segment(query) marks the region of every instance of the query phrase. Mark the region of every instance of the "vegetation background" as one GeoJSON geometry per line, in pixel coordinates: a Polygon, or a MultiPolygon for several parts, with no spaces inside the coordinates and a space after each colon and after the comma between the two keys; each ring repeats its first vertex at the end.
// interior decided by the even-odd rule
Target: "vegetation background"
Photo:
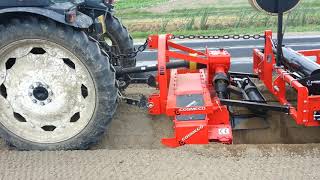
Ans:
{"type": "MultiPolygon", "coordinates": [[[[266,29],[276,29],[277,18],[255,10],[250,5],[247,0],[118,0],[116,4],[116,15],[121,18],[124,23],[135,38],[145,38],[150,34],[161,33],[188,34],[221,35],[226,34],[244,34],[261,33],[266,29]]],[[[285,28],[286,32],[314,32],[320,30],[320,0],[302,0],[299,7],[285,16],[285,28]]]]}

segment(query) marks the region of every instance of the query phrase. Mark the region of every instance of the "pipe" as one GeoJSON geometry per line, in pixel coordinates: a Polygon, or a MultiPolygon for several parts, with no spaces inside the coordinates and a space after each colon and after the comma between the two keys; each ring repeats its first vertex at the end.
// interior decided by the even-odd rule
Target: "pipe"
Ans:
{"type": "MultiPolygon", "coordinates": [[[[295,51],[290,48],[284,47],[283,46],[282,51],[283,55],[282,64],[286,68],[293,72],[295,72],[304,77],[305,78],[316,75],[320,74],[320,65],[310,59],[295,51]]],[[[274,52],[276,53],[276,51],[274,48],[274,52]]]]}
{"type": "MultiPolygon", "coordinates": [[[[247,101],[259,103],[265,103],[266,105],[266,101],[265,99],[253,82],[248,78],[244,78],[244,79],[237,81],[236,82],[239,89],[240,87],[242,94],[242,98],[247,101]]],[[[255,114],[264,115],[266,114],[266,111],[253,107],[248,107],[249,110],[255,114]]]]}
{"type": "MultiPolygon", "coordinates": [[[[122,68],[116,69],[116,73],[118,76],[121,75],[137,73],[148,72],[158,71],[158,64],[154,65],[148,66],[143,66],[127,68],[122,68]]],[[[168,69],[185,68],[190,68],[191,66],[191,62],[185,61],[178,61],[174,62],[169,62],[166,64],[166,68],[168,69]]],[[[197,63],[197,69],[205,68],[206,66],[207,65],[197,63]]]]}

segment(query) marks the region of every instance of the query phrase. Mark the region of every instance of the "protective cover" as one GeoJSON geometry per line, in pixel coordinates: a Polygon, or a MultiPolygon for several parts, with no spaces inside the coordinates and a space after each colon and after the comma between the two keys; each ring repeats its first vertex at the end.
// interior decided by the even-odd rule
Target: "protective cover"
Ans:
{"type": "Polygon", "coordinates": [[[0,0],[0,8],[9,7],[25,7],[30,6],[35,7],[33,6],[42,7],[49,6],[51,2],[49,1],[51,0],[0,0]]]}
{"type": "Polygon", "coordinates": [[[274,14],[281,13],[285,13],[290,11],[294,9],[301,1],[302,0],[249,0],[249,3],[255,8],[261,11],[264,11],[268,13],[274,14]]]}

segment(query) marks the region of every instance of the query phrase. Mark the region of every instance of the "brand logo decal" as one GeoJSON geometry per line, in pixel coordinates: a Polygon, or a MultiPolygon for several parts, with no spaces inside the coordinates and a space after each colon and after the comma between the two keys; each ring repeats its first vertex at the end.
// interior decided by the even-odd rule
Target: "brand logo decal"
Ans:
{"type": "Polygon", "coordinates": [[[183,107],[185,108],[181,108],[177,111],[182,112],[197,111],[203,111],[207,109],[204,107],[183,107]]]}
{"type": "Polygon", "coordinates": [[[191,132],[181,139],[182,142],[186,141],[188,139],[198,132],[204,128],[204,126],[202,125],[198,127],[191,132]]]}

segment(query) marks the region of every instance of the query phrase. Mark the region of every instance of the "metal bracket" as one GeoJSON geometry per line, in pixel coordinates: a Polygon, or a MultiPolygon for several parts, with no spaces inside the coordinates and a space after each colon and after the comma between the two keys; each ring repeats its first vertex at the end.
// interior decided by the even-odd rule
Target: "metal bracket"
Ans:
{"type": "Polygon", "coordinates": [[[122,95],[121,100],[130,105],[133,105],[138,107],[142,109],[147,109],[148,107],[148,101],[146,97],[147,96],[141,95],[140,94],[140,99],[136,99],[128,97],[123,97],[122,95]]]}

